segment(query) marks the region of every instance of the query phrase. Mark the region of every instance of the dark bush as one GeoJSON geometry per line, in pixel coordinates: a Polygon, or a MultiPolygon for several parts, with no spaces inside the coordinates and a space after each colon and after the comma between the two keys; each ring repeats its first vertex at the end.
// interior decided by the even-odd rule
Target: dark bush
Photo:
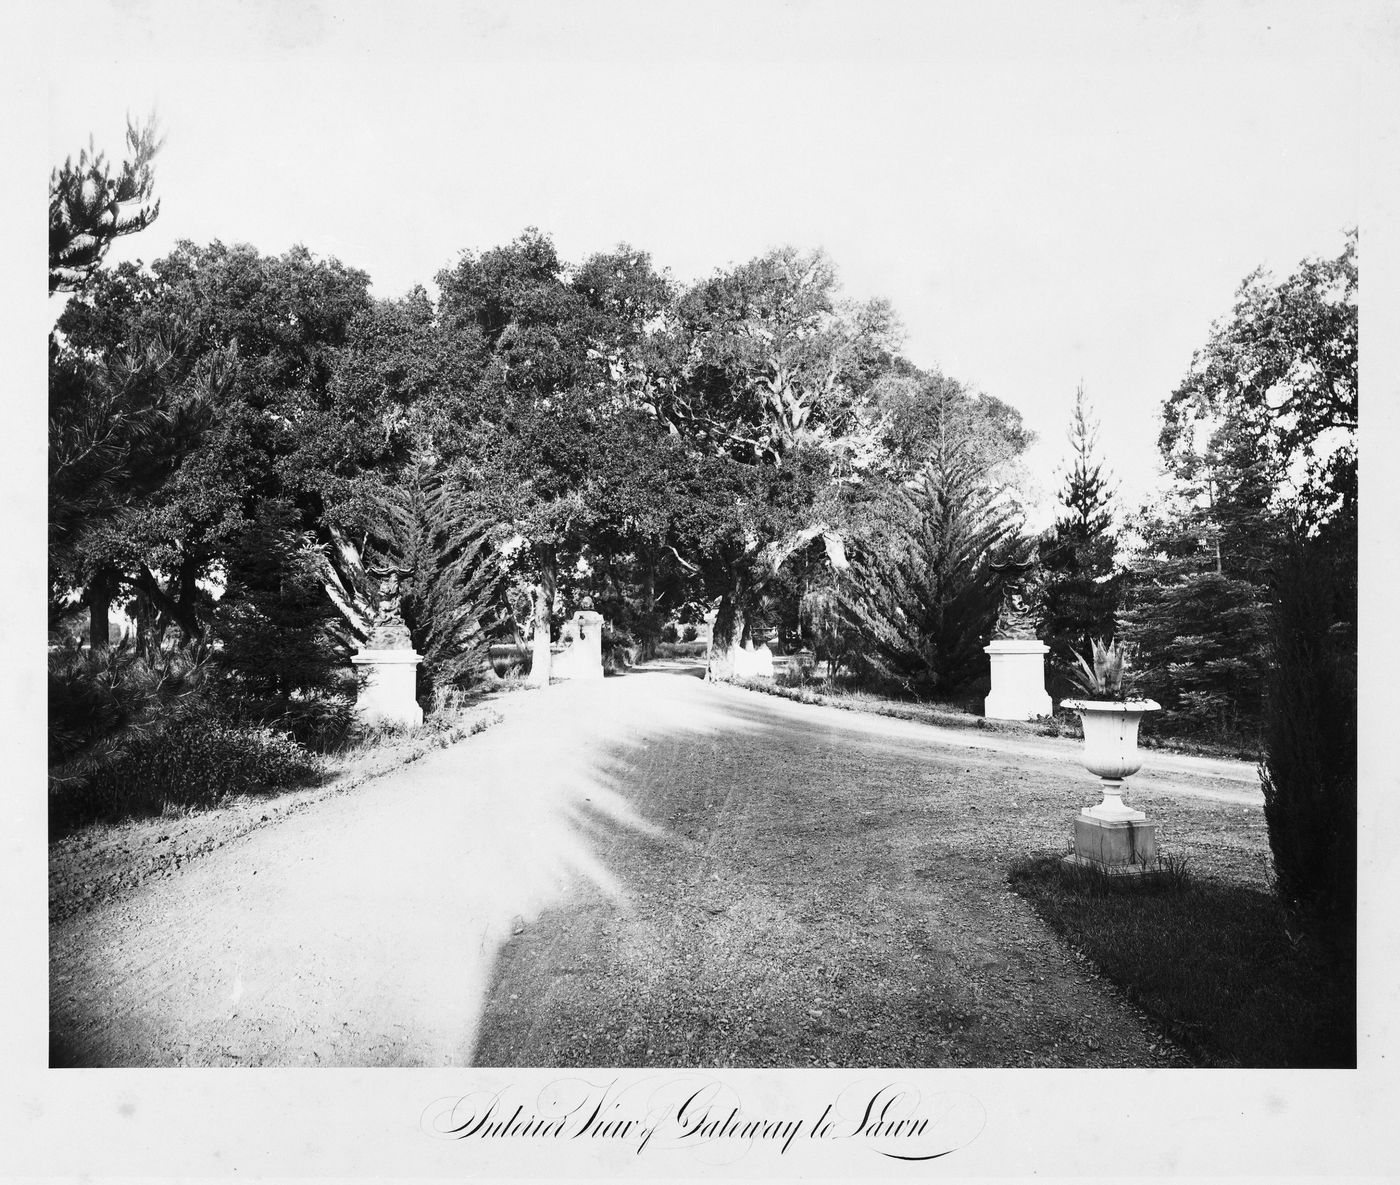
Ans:
{"type": "Polygon", "coordinates": [[[614,673],[620,673],[636,663],[638,644],[636,640],[631,634],[608,625],[604,627],[601,647],[604,671],[614,673]]]}
{"type": "Polygon", "coordinates": [[[204,705],[177,714],[156,728],[127,743],[117,755],[82,776],[50,779],[50,826],[60,832],[93,820],[115,820],[129,816],[159,813],[163,808],[212,806],[231,795],[293,785],[315,773],[320,766],[316,759],[287,735],[235,723],[204,705]]]}
{"type": "Polygon", "coordinates": [[[348,697],[328,694],[312,694],[289,702],[283,714],[271,727],[279,731],[285,731],[298,743],[317,752],[328,752],[340,748],[352,737],[356,724],[354,704],[348,697]]]}
{"type": "Polygon", "coordinates": [[[300,530],[295,510],[280,501],[260,503],[255,517],[229,551],[228,585],[213,614],[212,633],[218,644],[214,658],[223,675],[223,694],[242,718],[272,725],[286,713],[295,697],[336,691],[347,658],[332,631],[337,616],[323,586],[323,558],[309,535],[300,530]]]}
{"type": "MultiPolygon", "coordinates": [[[[662,629],[660,635],[660,641],[664,643],[674,643],[678,641],[679,637],[676,625],[668,622],[662,629]]],[[[694,631],[692,627],[687,627],[691,632],[693,636],[694,631]]]]}
{"type": "MultiPolygon", "coordinates": [[[[696,626],[692,624],[687,624],[682,629],[679,640],[686,642],[692,642],[698,639],[698,631],[696,626]]],[[[672,637],[672,641],[677,640],[672,637]]]]}
{"type": "Polygon", "coordinates": [[[119,757],[127,745],[152,732],[169,713],[186,709],[202,699],[210,668],[206,657],[181,650],[166,651],[146,660],[127,643],[92,652],[73,641],[51,648],[48,659],[48,755],[50,770],[63,778],[84,775],[119,757]]]}
{"type": "Polygon", "coordinates": [[[1312,541],[1299,541],[1275,567],[1271,635],[1274,672],[1267,703],[1264,758],[1261,774],[1277,890],[1283,904],[1297,912],[1303,925],[1326,944],[1351,952],[1355,941],[1357,812],[1357,685],[1354,568],[1326,554],[1312,541]]]}

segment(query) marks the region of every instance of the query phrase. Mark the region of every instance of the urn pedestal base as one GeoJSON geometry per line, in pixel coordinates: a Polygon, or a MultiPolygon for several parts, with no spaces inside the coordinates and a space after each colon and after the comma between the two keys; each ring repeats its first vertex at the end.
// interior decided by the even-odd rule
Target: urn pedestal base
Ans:
{"type": "Polygon", "coordinates": [[[991,690],[984,703],[984,715],[986,719],[1028,720],[1053,714],[1053,704],[1044,686],[1044,659],[1049,647],[1034,639],[996,639],[983,649],[990,661],[991,690]]]}
{"type": "Polygon", "coordinates": [[[351,661],[365,678],[356,700],[356,713],[365,724],[386,723],[415,728],[423,723],[424,714],[416,699],[416,668],[423,658],[412,649],[366,649],[352,656],[351,661]]]}
{"type": "Polygon", "coordinates": [[[1137,811],[1138,819],[1104,819],[1091,814],[1092,808],[1087,808],[1074,818],[1074,853],[1065,857],[1067,863],[1093,867],[1106,872],[1139,874],[1155,870],[1158,864],[1157,823],[1146,822],[1146,817],[1137,811]]]}

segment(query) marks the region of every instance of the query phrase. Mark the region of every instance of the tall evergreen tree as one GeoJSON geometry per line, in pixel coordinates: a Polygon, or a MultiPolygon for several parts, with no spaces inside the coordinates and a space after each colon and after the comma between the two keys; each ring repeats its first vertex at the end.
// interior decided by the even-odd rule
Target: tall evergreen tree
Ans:
{"type": "Polygon", "coordinates": [[[244,717],[271,722],[285,717],[294,695],[334,690],[345,665],[333,632],[336,617],[323,585],[324,558],[295,510],[287,502],[268,500],[259,504],[249,524],[229,553],[226,589],[213,615],[216,661],[225,674],[227,695],[244,717]]]}
{"type": "MultiPolygon", "coordinates": [[[[1007,439],[995,404],[935,375],[922,383],[923,397],[906,411],[918,417],[920,465],[914,475],[892,485],[870,510],[867,528],[853,533],[847,552],[851,567],[834,584],[843,628],[859,637],[862,661],[916,692],[958,689],[986,670],[981,648],[991,633],[999,605],[998,585],[988,561],[1020,537],[1022,509],[988,460],[1009,458],[1019,450],[1021,436],[1014,432],[1007,439]]],[[[824,618],[831,617],[828,597],[811,602],[824,618]]]]}
{"type": "MultiPolygon", "coordinates": [[[[1270,672],[1269,606],[1278,600],[1279,571],[1292,568],[1303,540],[1354,572],[1356,519],[1357,309],[1356,235],[1352,232],[1337,259],[1306,261],[1281,284],[1259,270],[1242,282],[1232,315],[1212,326],[1208,344],[1194,356],[1187,376],[1164,404],[1159,447],[1174,484],[1169,508],[1141,521],[1145,545],[1134,562],[1124,631],[1139,644],[1138,663],[1149,691],[1191,727],[1256,734],[1271,708],[1269,688],[1287,683],[1287,675],[1270,672]]],[[[1274,645],[1275,656],[1297,653],[1274,645]]]]}
{"type": "Polygon", "coordinates": [[[1137,690],[1163,705],[1163,728],[1228,738],[1252,739],[1260,726],[1268,677],[1267,636],[1268,589],[1237,568],[1222,571],[1207,517],[1194,508],[1179,503],[1138,524],[1147,539],[1146,547],[1133,557],[1120,612],[1121,636],[1132,648],[1137,690]]]}
{"type": "Polygon", "coordinates": [[[1086,652],[1091,639],[1115,634],[1121,582],[1115,570],[1117,540],[1114,531],[1111,481],[1097,455],[1097,428],[1081,383],[1077,388],[1069,435],[1071,458],[1060,500],[1064,509],[1039,549],[1045,575],[1042,590],[1043,639],[1051,648],[1052,659],[1062,664],[1072,662],[1072,654],[1086,652]]]}

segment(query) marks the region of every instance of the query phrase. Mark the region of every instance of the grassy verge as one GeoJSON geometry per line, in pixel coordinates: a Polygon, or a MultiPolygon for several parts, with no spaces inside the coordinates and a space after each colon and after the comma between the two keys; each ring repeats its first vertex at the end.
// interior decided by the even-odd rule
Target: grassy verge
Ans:
{"type": "Polygon", "coordinates": [[[1204,1065],[1254,1068],[1355,1067],[1355,967],[1337,967],[1315,948],[1290,942],[1276,899],[1261,890],[1190,876],[1179,865],[1155,880],[1113,880],[1098,872],[1066,867],[1057,855],[1013,861],[1007,880],[1057,933],[1158,1021],[1204,1065]]]}
{"type": "Polygon", "coordinates": [[[768,679],[729,678],[716,681],[794,701],[950,727],[971,728],[1026,735],[1078,735],[1063,727],[1057,719],[1029,722],[988,720],[956,705],[918,703],[894,700],[865,692],[834,689],[824,684],[793,685],[768,679]]]}
{"type": "MultiPolygon", "coordinates": [[[[1026,735],[1083,738],[1078,714],[1070,710],[1057,710],[1053,715],[1026,722],[990,720],[958,703],[925,703],[894,699],[869,692],[837,687],[821,681],[797,684],[775,679],[728,678],[716,680],[790,700],[950,727],[972,728],[1026,735]]],[[[1258,749],[1243,745],[1189,739],[1175,736],[1161,737],[1145,732],[1138,738],[1141,748],[1196,756],[1254,761],[1259,759],[1258,749]]]]}

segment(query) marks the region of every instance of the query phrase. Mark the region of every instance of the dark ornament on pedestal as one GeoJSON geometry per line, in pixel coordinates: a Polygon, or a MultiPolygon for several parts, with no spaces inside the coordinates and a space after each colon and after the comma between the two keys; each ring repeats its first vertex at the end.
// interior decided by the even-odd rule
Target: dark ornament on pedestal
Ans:
{"type": "Polygon", "coordinates": [[[372,650],[412,649],[412,640],[402,612],[402,580],[411,574],[411,569],[390,567],[366,567],[368,574],[378,579],[379,585],[375,614],[365,649],[372,650]]]}
{"type": "Polygon", "coordinates": [[[1033,550],[1027,557],[1020,559],[1007,558],[1000,561],[989,562],[989,567],[1002,585],[1000,606],[993,634],[994,639],[1036,639],[1036,623],[1029,606],[1027,588],[1030,575],[1039,562],[1037,553],[1033,550]]]}

